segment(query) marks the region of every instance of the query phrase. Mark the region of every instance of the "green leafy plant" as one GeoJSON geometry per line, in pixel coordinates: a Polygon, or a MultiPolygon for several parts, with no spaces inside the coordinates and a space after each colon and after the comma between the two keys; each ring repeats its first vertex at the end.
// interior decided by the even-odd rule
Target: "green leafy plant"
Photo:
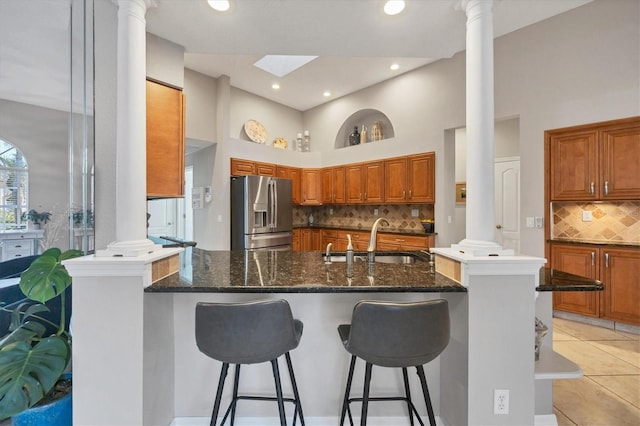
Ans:
{"type": "Polygon", "coordinates": [[[65,308],[65,291],[71,284],[71,278],[61,261],[83,255],[81,250],[68,250],[64,252],[57,248],[50,248],[40,255],[21,276],[19,285],[22,292],[30,301],[23,302],[11,310],[11,322],[8,333],[0,340],[0,421],[23,411],[36,404],[46,396],[60,378],[67,366],[71,355],[71,336],[67,331],[65,308]],[[57,323],[43,317],[42,314],[50,310],[44,303],[57,299],[60,303],[60,318],[57,323]],[[55,327],[57,331],[45,337],[46,329],[45,324],[55,327]]]}
{"type": "Polygon", "coordinates": [[[51,213],[49,212],[38,212],[34,209],[32,209],[26,214],[26,218],[32,221],[35,225],[45,224],[49,221],[51,217],[51,213]]]}

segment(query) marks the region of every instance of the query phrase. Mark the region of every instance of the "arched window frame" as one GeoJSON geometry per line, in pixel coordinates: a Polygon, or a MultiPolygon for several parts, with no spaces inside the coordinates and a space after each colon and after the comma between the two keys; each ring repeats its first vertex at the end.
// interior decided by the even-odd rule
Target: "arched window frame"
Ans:
{"type": "Polygon", "coordinates": [[[29,191],[28,193],[29,183],[28,163],[23,153],[14,145],[0,137],[0,231],[13,230],[23,230],[27,228],[27,220],[25,216],[28,210],[29,191]]]}

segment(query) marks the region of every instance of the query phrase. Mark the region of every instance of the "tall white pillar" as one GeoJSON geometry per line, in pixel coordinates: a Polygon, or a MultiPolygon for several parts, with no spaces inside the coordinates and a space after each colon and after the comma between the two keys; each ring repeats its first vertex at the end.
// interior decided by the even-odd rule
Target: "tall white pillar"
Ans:
{"type": "Polygon", "coordinates": [[[466,226],[466,238],[453,247],[468,253],[478,255],[501,254],[513,254],[513,250],[503,250],[501,246],[495,242],[494,175],[494,93],[492,0],[462,0],[461,5],[467,16],[466,51],[466,89],[467,173],[466,226]]]}
{"type": "Polygon", "coordinates": [[[116,94],[117,98],[116,167],[116,241],[109,244],[106,250],[97,251],[97,256],[116,256],[135,257],[155,251],[160,247],[146,238],[146,215],[147,211],[146,198],[146,26],[145,14],[152,0],[118,0],[117,79],[116,94]]]}

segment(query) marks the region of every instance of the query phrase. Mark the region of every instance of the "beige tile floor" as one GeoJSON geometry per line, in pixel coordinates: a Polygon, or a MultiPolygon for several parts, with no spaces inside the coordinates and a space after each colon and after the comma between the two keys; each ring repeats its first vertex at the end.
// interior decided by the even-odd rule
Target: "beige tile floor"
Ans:
{"type": "Polygon", "coordinates": [[[640,335],[622,332],[559,318],[553,318],[553,349],[574,362],[583,370],[584,376],[579,379],[554,380],[553,389],[554,410],[557,417],[559,426],[594,426],[598,425],[607,426],[640,425],[640,335]]]}

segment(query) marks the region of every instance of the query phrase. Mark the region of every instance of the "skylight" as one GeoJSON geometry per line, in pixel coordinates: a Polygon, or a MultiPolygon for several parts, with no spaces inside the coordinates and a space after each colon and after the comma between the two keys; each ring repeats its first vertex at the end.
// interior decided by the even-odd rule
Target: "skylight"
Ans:
{"type": "Polygon", "coordinates": [[[253,65],[269,73],[278,77],[282,77],[301,67],[317,58],[317,56],[291,55],[266,55],[256,62],[253,65]]]}

